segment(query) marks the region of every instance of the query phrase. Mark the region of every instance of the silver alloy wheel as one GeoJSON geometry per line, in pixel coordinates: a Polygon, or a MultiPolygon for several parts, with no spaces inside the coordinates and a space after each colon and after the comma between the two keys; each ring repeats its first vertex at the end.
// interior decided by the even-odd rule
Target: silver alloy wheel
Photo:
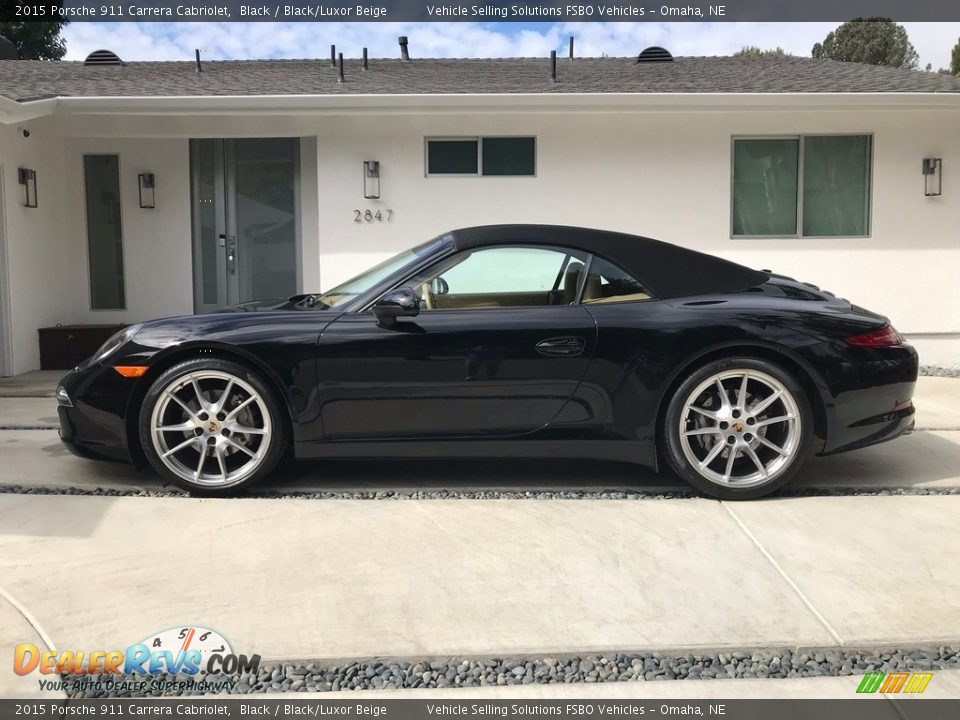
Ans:
{"type": "Polygon", "coordinates": [[[227,487],[238,484],[253,474],[262,463],[270,447],[272,429],[270,415],[265,401],[249,383],[232,374],[214,370],[199,370],[177,378],[161,391],[151,414],[150,432],[156,454],[168,469],[187,482],[208,487],[227,487]]]}
{"type": "Polygon", "coordinates": [[[680,415],[679,438],[683,453],[690,466],[703,478],[721,486],[747,488],[771,482],[789,465],[800,447],[802,434],[800,411],[795,398],[782,382],[767,373],[752,369],[735,369],[717,373],[701,383],[687,396],[680,415]]]}

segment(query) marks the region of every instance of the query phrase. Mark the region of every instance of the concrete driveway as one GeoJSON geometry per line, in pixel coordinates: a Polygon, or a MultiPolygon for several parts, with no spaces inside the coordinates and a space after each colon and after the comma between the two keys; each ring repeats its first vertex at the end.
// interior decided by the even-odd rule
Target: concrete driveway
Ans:
{"type": "MultiPolygon", "coordinates": [[[[699,649],[936,647],[960,642],[960,495],[832,496],[788,497],[745,503],[725,503],[702,499],[420,500],[193,499],[181,497],[111,497],[7,493],[0,494],[0,649],[26,641],[68,649],[124,647],[156,630],[188,623],[218,628],[238,648],[274,660],[392,657],[497,656],[652,650],[687,653],[699,649]]],[[[810,461],[799,483],[837,488],[960,488],[960,405],[960,381],[924,379],[918,401],[920,426],[937,428],[857,453],[810,461]]],[[[120,465],[86,462],[64,453],[51,429],[39,429],[52,418],[49,399],[0,398],[0,427],[0,450],[0,485],[160,488],[156,477],[120,465]]],[[[586,487],[595,489],[676,486],[667,479],[622,466],[433,463],[404,469],[399,485],[440,488],[586,487]]],[[[397,467],[306,465],[281,479],[282,487],[335,489],[385,487],[397,467]]],[[[0,672],[0,695],[25,692],[11,673],[0,672]]]]}

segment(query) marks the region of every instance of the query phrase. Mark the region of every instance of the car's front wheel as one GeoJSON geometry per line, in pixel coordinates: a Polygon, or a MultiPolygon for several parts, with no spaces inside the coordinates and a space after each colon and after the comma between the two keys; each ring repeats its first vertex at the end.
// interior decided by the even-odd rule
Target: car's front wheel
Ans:
{"type": "Polygon", "coordinates": [[[150,463],[161,476],[196,494],[209,495],[226,494],[255,483],[271,471],[283,455],[286,441],[280,406],[271,389],[257,374],[240,364],[218,359],[194,359],[171,367],[156,379],[146,396],[140,412],[139,425],[141,444],[150,463]]]}
{"type": "Polygon", "coordinates": [[[743,357],[717,360],[697,370],[682,382],[668,406],[662,427],[661,440],[667,462],[678,475],[706,494],[723,499],[749,499],[764,496],[783,486],[797,471],[810,452],[813,433],[812,411],[805,394],[794,377],[779,366],[759,359],[743,357]]]}

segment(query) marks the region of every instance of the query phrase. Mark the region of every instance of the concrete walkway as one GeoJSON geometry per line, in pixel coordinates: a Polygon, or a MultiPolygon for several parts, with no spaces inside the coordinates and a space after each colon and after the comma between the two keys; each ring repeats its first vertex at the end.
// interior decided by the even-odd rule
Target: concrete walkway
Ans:
{"type": "Polygon", "coordinates": [[[797,498],[730,504],[698,499],[649,501],[528,501],[506,500],[386,501],[218,500],[0,495],[0,575],[4,589],[32,612],[40,627],[60,648],[109,647],[138,640],[151,631],[193,622],[217,628],[239,647],[271,659],[476,655],[730,648],[928,646],[960,642],[960,496],[877,496],[797,498]]]}
{"type": "Polygon", "coordinates": [[[52,371],[36,371],[0,378],[0,397],[10,398],[21,397],[32,397],[36,398],[49,397],[55,397],[56,386],[60,379],[67,374],[67,370],[56,370],[52,371]]]}

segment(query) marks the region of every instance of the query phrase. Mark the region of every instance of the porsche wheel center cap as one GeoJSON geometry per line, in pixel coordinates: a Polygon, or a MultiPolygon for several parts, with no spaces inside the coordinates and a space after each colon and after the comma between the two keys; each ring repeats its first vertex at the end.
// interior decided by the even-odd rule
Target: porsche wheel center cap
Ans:
{"type": "Polygon", "coordinates": [[[742,423],[740,422],[737,422],[733,423],[732,428],[735,432],[740,433],[744,431],[746,426],[742,423]]]}
{"type": "Polygon", "coordinates": [[[219,430],[219,423],[213,420],[208,420],[205,424],[205,429],[207,433],[212,435],[217,433],[219,430]]]}

